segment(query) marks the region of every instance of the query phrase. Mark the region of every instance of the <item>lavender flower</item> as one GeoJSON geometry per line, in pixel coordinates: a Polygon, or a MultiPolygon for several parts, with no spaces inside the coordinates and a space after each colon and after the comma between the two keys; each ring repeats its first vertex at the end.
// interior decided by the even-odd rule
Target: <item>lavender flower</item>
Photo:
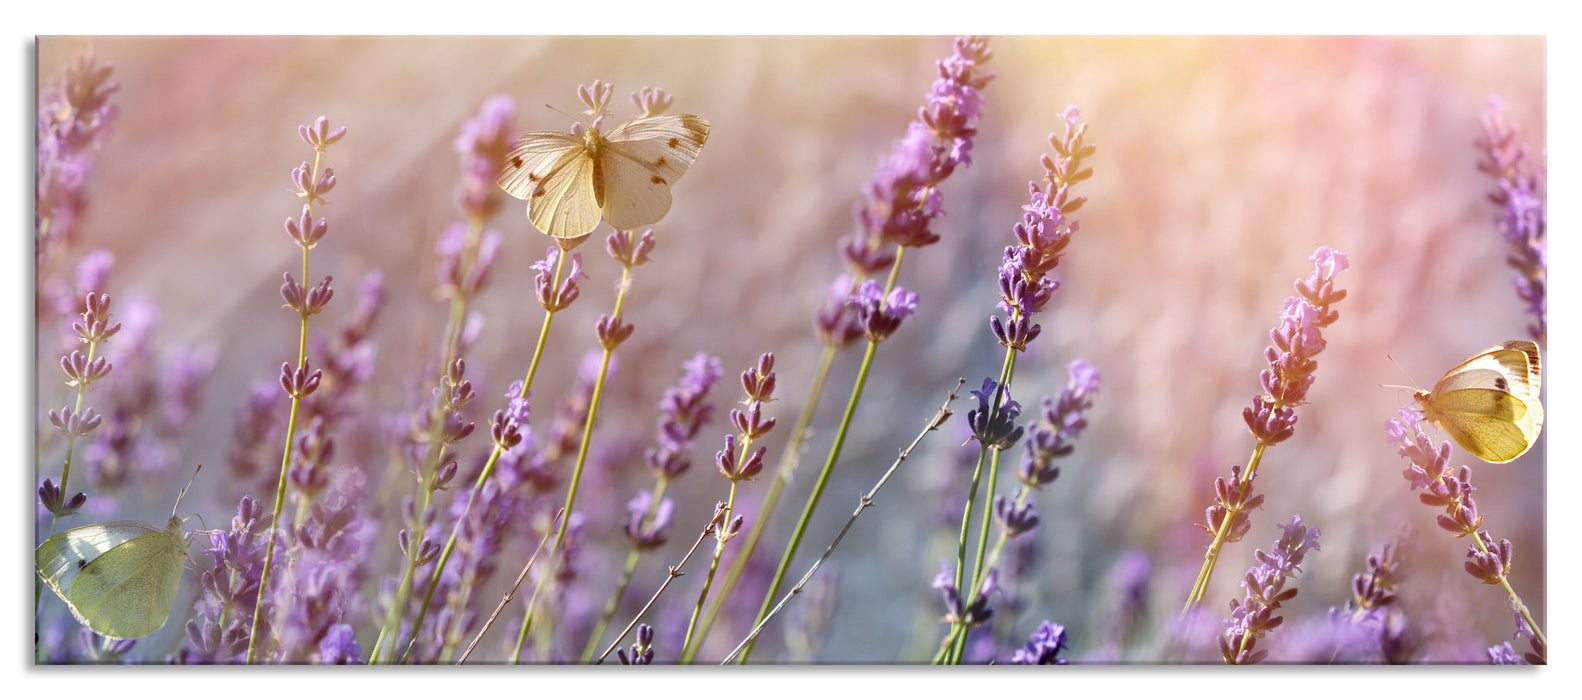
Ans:
{"type": "Polygon", "coordinates": [[[654,657],[652,646],[654,635],[654,629],[644,622],[638,625],[636,632],[637,642],[632,645],[629,654],[627,649],[617,649],[617,657],[622,665],[650,665],[654,657]]]}
{"type": "Polygon", "coordinates": [[[942,560],[942,571],[933,580],[930,587],[940,590],[945,601],[946,613],[943,621],[956,625],[963,625],[969,628],[988,622],[994,614],[988,600],[989,595],[999,590],[997,569],[990,568],[971,603],[965,603],[955,582],[955,574],[949,560],[942,560]]]}
{"type": "Polygon", "coordinates": [[[993,56],[984,39],[964,36],[955,40],[953,56],[937,63],[938,75],[916,120],[910,123],[905,136],[882,162],[866,188],[866,202],[856,210],[859,231],[841,245],[853,267],[871,276],[889,266],[895,259],[888,246],[924,247],[940,239],[929,227],[932,219],[943,213],[942,200],[938,187],[959,165],[970,165],[970,153],[983,100],[981,91],[994,76],[981,73],[980,66],[993,56]]]}
{"type": "Polygon", "coordinates": [[[1309,259],[1315,263],[1315,271],[1295,285],[1300,295],[1287,298],[1280,323],[1270,334],[1274,345],[1266,349],[1265,356],[1270,366],[1259,375],[1265,394],[1254,399],[1252,406],[1244,410],[1244,418],[1255,437],[1265,445],[1277,444],[1292,436],[1296,420],[1294,407],[1302,404],[1314,380],[1313,373],[1318,364],[1312,358],[1325,348],[1321,330],[1338,318],[1338,313],[1329,307],[1345,297],[1346,291],[1334,289],[1334,278],[1337,273],[1346,270],[1349,264],[1346,255],[1321,246],[1309,259]]]}
{"type": "Polygon", "coordinates": [[[1063,625],[1055,624],[1045,620],[1024,647],[1015,651],[1012,658],[1012,663],[1022,665],[1064,665],[1068,663],[1067,659],[1058,655],[1066,649],[1066,630],[1063,625]]]}
{"type": "MultiPolygon", "coordinates": [[[[187,642],[177,654],[176,661],[183,664],[238,663],[244,660],[248,646],[249,632],[258,600],[258,589],[263,570],[270,515],[260,501],[243,496],[228,531],[216,531],[209,534],[210,546],[203,551],[213,558],[213,566],[201,572],[202,598],[194,604],[195,616],[186,623],[187,642]]],[[[260,634],[267,634],[270,627],[266,624],[260,628],[260,634]]],[[[266,610],[265,622],[272,617],[266,610]]]]}
{"type": "Polygon", "coordinates": [[[1286,525],[1278,525],[1283,534],[1273,545],[1269,554],[1257,549],[1255,556],[1260,563],[1250,569],[1241,584],[1245,594],[1243,599],[1231,602],[1231,616],[1224,621],[1225,632],[1219,639],[1220,649],[1226,664],[1250,664],[1262,662],[1269,655],[1267,650],[1255,650],[1257,641],[1282,624],[1284,618],[1277,614],[1282,603],[1297,596],[1297,588],[1285,588],[1286,581],[1301,572],[1301,565],[1308,550],[1318,550],[1319,529],[1304,526],[1298,514],[1286,525]]]}
{"type": "Polygon", "coordinates": [[[1545,165],[1537,166],[1536,172],[1529,172],[1527,144],[1516,142],[1517,132],[1505,124],[1503,118],[1504,105],[1497,97],[1490,97],[1480,118],[1484,133],[1475,143],[1485,156],[1477,165],[1479,170],[1495,178],[1497,188],[1488,195],[1489,200],[1503,210],[1495,219],[1501,233],[1512,249],[1506,261],[1516,272],[1513,279],[1518,295],[1535,319],[1527,330],[1540,343],[1545,343],[1547,335],[1547,169],[1545,165]]]}
{"type": "Polygon", "coordinates": [[[875,280],[866,280],[852,296],[852,302],[855,306],[858,320],[868,338],[875,343],[883,341],[896,331],[905,318],[915,315],[918,296],[897,285],[887,296],[875,280]]]}
{"type": "Polygon", "coordinates": [[[1503,585],[1516,612],[1518,635],[1525,634],[1531,639],[1534,657],[1541,663],[1545,657],[1546,639],[1536,630],[1526,607],[1511,589],[1508,578],[1514,555],[1513,543],[1505,539],[1496,542],[1488,532],[1480,529],[1484,519],[1472,495],[1477,489],[1472,483],[1473,469],[1464,465],[1457,469],[1450,467],[1451,446],[1448,441],[1437,445],[1421,426],[1422,414],[1412,407],[1402,407],[1396,417],[1386,420],[1387,438],[1410,463],[1402,475],[1409,483],[1409,490],[1424,489],[1418,498],[1424,504],[1445,509],[1437,518],[1438,526],[1460,538],[1472,535],[1474,544],[1468,547],[1464,567],[1468,574],[1489,585],[1503,585]]]}
{"type": "Polygon", "coordinates": [[[998,450],[1010,449],[1022,436],[1023,428],[1014,424],[1021,411],[1021,404],[1009,398],[1009,388],[1005,388],[1005,402],[999,402],[999,384],[990,378],[985,378],[981,389],[970,392],[978,401],[978,408],[968,412],[968,423],[973,431],[974,438],[987,448],[998,450]]]}
{"type": "Polygon", "coordinates": [[[1396,602],[1399,582],[1409,565],[1410,531],[1403,531],[1400,537],[1383,545],[1366,558],[1366,570],[1353,576],[1350,596],[1342,609],[1330,608],[1326,616],[1333,644],[1331,649],[1321,649],[1324,661],[1343,658],[1353,661],[1379,661],[1398,663],[1408,660],[1403,656],[1416,644],[1409,637],[1396,602]]]}
{"type": "Polygon", "coordinates": [[[1053,482],[1061,472],[1053,463],[1054,459],[1069,455],[1074,449],[1074,443],[1087,424],[1084,414],[1094,404],[1091,395],[1099,390],[1100,373],[1087,360],[1077,359],[1068,366],[1068,381],[1055,399],[1043,399],[1039,420],[1030,425],[1028,432],[1028,450],[1018,470],[1018,479],[1028,486],[1038,488],[1053,482]]]}
{"type": "Polygon", "coordinates": [[[535,281],[535,292],[540,303],[547,311],[554,312],[567,308],[581,294],[577,284],[578,279],[587,276],[581,269],[581,254],[571,254],[571,272],[556,286],[554,279],[555,270],[560,262],[560,256],[567,254],[558,247],[550,246],[546,251],[545,258],[532,264],[532,268],[538,271],[535,281]]]}
{"type": "Polygon", "coordinates": [[[118,82],[110,79],[113,66],[98,63],[90,50],[65,67],[58,86],[47,91],[40,99],[37,127],[36,194],[35,220],[37,259],[40,270],[53,252],[71,246],[78,223],[87,206],[86,184],[93,171],[98,150],[120,112],[108,99],[121,87],[118,82]]]}
{"type": "Polygon", "coordinates": [[[843,274],[832,284],[825,304],[815,315],[815,328],[822,342],[836,350],[842,349],[864,335],[864,329],[857,317],[857,308],[853,302],[852,294],[854,283],[851,275],[843,274]]]}
{"type": "Polygon", "coordinates": [[[629,517],[624,531],[632,547],[640,551],[649,551],[662,545],[667,539],[666,530],[670,524],[674,509],[674,502],[668,498],[661,500],[654,509],[651,520],[645,520],[650,510],[653,496],[647,490],[642,490],[626,504],[629,517]]]}
{"type": "Polygon", "coordinates": [[[1096,148],[1083,142],[1087,124],[1080,124],[1080,111],[1073,105],[1065,111],[1065,131],[1062,137],[1050,136],[1050,143],[1060,158],[1042,157],[1041,162],[1045,170],[1044,183],[1029,182],[1030,202],[1023,206],[1023,218],[1011,229],[1018,244],[1006,247],[999,270],[1000,309],[1006,314],[1004,319],[992,314],[989,320],[991,330],[1000,344],[1020,352],[1041,333],[1041,326],[1032,320],[1048,303],[1060,284],[1050,276],[1058,265],[1078,225],[1070,216],[1086,202],[1085,198],[1070,197],[1070,186],[1091,175],[1091,169],[1083,169],[1081,160],[1094,152],[1096,148]]]}
{"type": "Polygon", "coordinates": [[[684,373],[674,386],[666,389],[658,405],[661,412],[657,431],[656,446],[644,451],[644,461],[658,478],[674,478],[690,468],[690,461],[686,454],[700,429],[712,417],[713,407],[706,398],[723,374],[719,360],[700,351],[683,365],[684,373]]]}
{"type": "Polygon", "coordinates": [[[492,217],[502,205],[501,189],[496,185],[496,180],[512,147],[516,115],[514,101],[507,95],[492,95],[484,100],[477,114],[465,122],[452,147],[460,155],[462,182],[456,189],[455,198],[458,211],[471,220],[484,221],[492,217]]]}

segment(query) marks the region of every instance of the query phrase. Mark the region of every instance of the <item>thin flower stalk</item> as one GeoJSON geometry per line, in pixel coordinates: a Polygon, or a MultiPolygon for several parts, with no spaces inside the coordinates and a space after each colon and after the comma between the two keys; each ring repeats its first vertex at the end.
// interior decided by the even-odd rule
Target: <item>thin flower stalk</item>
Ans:
{"type": "Polygon", "coordinates": [[[615,650],[658,600],[670,583],[684,574],[682,569],[706,539],[726,524],[724,504],[717,503],[712,516],[700,532],[694,543],[679,562],[668,567],[667,576],[647,602],[634,617],[630,624],[619,634],[596,660],[594,664],[602,664],[605,658],[615,650]]]}
{"type": "MultiPolygon", "coordinates": [[[[1060,472],[1053,460],[1073,453],[1075,442],[1087,425],[1085,414],[1093,405],[1092,395],[1099,390],[1100,374],[1089,362],[1079,359],[1068,365],[1068,381],[1056,398],[1043,400],[1038,419],[1028,427],[1027,454],[1016,473],[1020,485],[1014,498],[995,497],[985,512],[993,516],[999,534],[986,563],[980,559],[970,587],[963,589],[958,582],[953,590],[973,593],[961,607],[961,611],[974,609],[981,604],[982,595],[993,588],[987,585],[989,573],[997,569],[1006,547],[1012,538],[1028,533],[1038,526],[1039,518],[1029,499],[1033,492],[1054,482],[1060,472]]],[[[959,664],[968,630],[967,617],[953,609],[948,616],[953,621],[947,636],[950,649],[949,662],[959,664]]],[[[991,390],[986,384],[979,401],[981,412],[991,390]]],[[[980,541],[979,548],[980,558],[985,546],[980,541]]]]}
{"type": "Polygon", "coordinates": [[[1451,442],[1437,443],[1421,428],[1422,415],[1415,407],[1400,408],[1398,416],[1387,420],[1386,433],[1389,441],[1411,465],[1403,472],[1411,490],[1424,489],[1418,498],[1424,504],[1445,509],[1437,520],[1439,527],[1459,538],[1471,537],[1473,544],[1469,546],[1464,566],[1468,574],[1489,585],[1499,585],[1505,593],[1508,607],[1515,612],[1518,636],[1527,636],[1533,649],[1528,662],[1536,664],[1546,663],[1547,640],[1531,613],[1511,584],[1509,578],[1514,552],[1511,541],[1503,539],[1496,543],[1488,531],[1481,528],[1484,519],[1473,497],[1472,468],[1464,465],[1457,469],[1450,466],[1451,442]]]}
{"type": "Polygon", "coordinates": [[[742,373],[741,383],[747,395],[743,409],[731,409],[730,419],[739,432],[726,436],[724,449],[715,455],[718,471],[730,482],[729,494],[725,506],[724,520],[726,524],[715,532],[716,544],[712,558],[688,626],[688,631],[683,644],[681,663],[692,663],[702,643],[702,635],[697,635],[699,621],[726,544],[738,534],[744,522],[743,516],[736,514],[735,506],[739,483],[754,479],[762,469],[765,447],[752,451],[753,442],[767,434],[776,425],[776,418],[762,416],[763,405],[774,400],[773,394],[776,382],[773,353],[763,353],[753,367],[742,373]],[[736,442],[740,442],[740,450],[734,449],[736,442]]]}
{"type": "MultiPolygon", "coordinates": [[[[902,319],[915,312],[915,296],[896,285],[907,248],[920,248],[937,242],[940,237],[929,228],[932,220],[943,214],[943,197],[938,187],[958,167],[971,164],[971,152],[983,101],[982,90],[995,76],[980,70],[993,56],[986,39],[979,37],[959,37],[953,42],[953,55],[936,63],[937,77],[916,120],[867,185],[865,202],[856,210],[858,230],[840,246],[852,268],[868,276],[890,268],[882,289],[868,279],[852,293],[869,343],[832,447],[787,545],[755,619],[755,625],[764,620],[774,602],[839,455],[879,343],[897,329],[902,319]],[[911,300],[911,306],[897,306],[889,299],[898,293],[911,300]]],[[[750,644],[741,656],[741,663],[746,663],[753,649],[750,644]]]]}
{"type": "Polygon", "coordinates": [[[789,591],[773,607],[763,620],[759,621],[749,633],[719,664],[727,666],[747,651],[771,620],[780,613],[791,600],[800,593],[821,567],[833,554],[835,550],[863,512],[876,504],[873,499],[928,433],[936,430],[955,413],[948,407],[955,399],[964,380],[958,380],[958,384],[949,392],[945,401],[908,446],[899,453],[896,459],[867,493],[861,495],[857,506],[840,531],[821,555],[789,591]]]}
{"type": "Polygon", "coordinates": [[[1256,650],[1257,641],[1282,624],[1284,618],[1277,614],[1283,603],[1291,600],[1298,594],[1295,587],[1286,588],[1286,582],[1299,574],[1306,552],[1319,550],[1320,529],[1304,526],[1298,514],[1287,524],[1279,525],[1282,535],[1267,554],[1261,550],[1254,551],[1259,564],[1249,569],[1245,578],[1239,583],[1245,592],[1244,598],[1230,602],[1230,617],[1223,622],[1226,631],[1219,637],[1219,646],[1224,662],[1233,665],[1254,664],[1263,661],[1268,655],[1268,649],[1256,650]]]}
{"type": "MultiPolygon", "coordinates": [[[[567,515],[558,528],[549,550],[553,556],[560,553],[572,515],[591,441],[592,434],[614,350],[633,333],[634,325],[623,320],[622,310],[632,285],[633,268],[647,263],[654,246],[652,228],[639,236],[631,231],[615,230],[606,238],[606,252],[622,266],[622,275],[612,313],[599,319],[596,325],[596,333],[603,350],[598,374],[590,400],[576,460],[572,472],[563,507],[567,515]]],[[[519,662],[523,645],[533,626],[539,597],[552,582],[561,559],[557,556],[551,563],[548,576],[529,599],[517,640],[509,659],[511,665],[519,662]]]]}
{"type": "Polygon", "coordinates": [[[707,397],[722,375],[719,360],[700,351],[685,363],[683,375],[674,386],[666,389],[658,405],[661,413],[656,432],[656,445],[644,451],[644,460],[655,478],[653,492],[642,491],[626,505],[631,517],[625,530],[629,551],[619,580],[590,636],[582,659],[583,663],[590,663],[598,649],[598,645],[624,594],[642,554],[657,548],[666,542],[674,504],[664,496],[670,482],[691,468],[689,452],[694,438],[715,411],[707,397]]]}
{"type": "MultiPolygon", "coordinates": [[[[305,200],[300,221],[287,219],[286,230],[302,251],[302,284],[297,284],[287,272],[281,291],[287,305],[300,316],[299,341],[295,367],[282,365],[281,383],[291,401],[285,436],[285,444],[275,496],[256,610],[263,611],[273,565],[276,540],[275,534],[286,493],[299,412],[303,399],[317,389],[323,372],[309,372],[307,350],[309,318],[323,309],[333,295],[330,276],[310,291],[304,287],[309,281],[309,252],[327,233],[328,226],[325,218],[312,222],[314,204],[327,204],[324,197],[335,185],[333,168],[320,168],[324,152],[346,134],[346,127],[329,128],[327,118],[320,116],[312,127],[299,126],[299,136],[315,150],[312,166],[304,163],[292,172],[292,179],[297,188],[296,196],[305,200]]],[[[261,650],[258,635],[263,614],[255,614],[249,636],[246,663],[258,663],[261,650]]]]}
{"type": "Polygon", "coordinates": [[[392,606],[373,649],[376,657],[382,648],[395,649],[382,645],[386,637],[394,632],[412,589],[412,579],[425,543],[419,524],[426,523],[442,470],[455,470],[444,463],[445,452],[455,442],[443,440],[443,434],[460,407],[447,400],[457,383],[452,371],[459,356],[470,303],[485,287],[502,238],[498,231],[485,229],[485,224],[500,208],[504,200],[494,182],[509,149],[515,114],[514,103],[507,96],[497,95],[486,99],[478,115],[466,122],[453,145],[460,157],[462,177],[455,194],[455,203],[465,222],[449,225],[437,241],[439,295],[450,303],[440,345],[438,390],[425,418],[428,428],[422,440],[428,449],[416,472],[419,489],[416,513],[408,527],[420,544],[404,554],[407,563],[392,606]]]}
{"type": "Polygon", "coordinates": [[[503,610],[515,597],[516,592],[524,581],[559,520],[564,515],[563,511],[557,511],[551,523],[550,529],[546,530],[516,579],[511,589],[503,596],[501,601],[458,659],[454,665],[460,665],[464,664],[483,637],[498,618],[503,610]]]}
{"type": "Polygon", "coordinates": [[[759,507],[759,517],[755,519],[700,627],[700,634],[707,635],[719,613],[745,571],[779,501],[780,494],[798,465],[801,449],[836,355],[863,334],[854,308],[848,301],[855,286],[852,275],[841,275],[832,286],[828,303],[815,315],[815,326],[824,347],[809,383],[809,389],[795,421],[773,478],[759,507]]]}
{"type": "MultiPolygon", "coordinates": [[[[992,394],[986,381],[984,393],[988,399],[975,415],[987,425],[999,425],[1009,432],[1017,414],[1008,410],[1014,404],[1009,397],[1017,355],[1041,334],[1041,326],[1032,319],[1047,307],[1060,283],[1052,277],[1080,223],[1073,216],[1085,203],[1087,198],[1072,196],[1071,187],[1093,175],[1083,161],[1097,151],[1096,147],[1086,142],[1087,124],[1081,121],[1081,111],[1073,104],[1062,113],[1063,134],[1050,134],[1048,141],[1057,156],[1041,155],[1042,181],[1029,182],[1029,203],[1023,206],[1023,218],[1011,228],[1016,244],[1005,248],[998,272],[1001,298],[997,306],[1006,316],[990,315],[989,325],[998,342],[1006,348],[1002,368],[992,394]]],[[[984,578],[984,561],[992,512],[987,502],[997,488],[1000,459],[1010,433],[992,437],[983,434],[973,422],[980,448],[962,518],[955,570],[955,589],[977,591],[984,578]],[[986,456],[991,464],[972,574],[967,579],[965,563],[967,540],[986,456]],[[969,581],[975,582],[971,588],[963,586],[969,581]]],[[[959,661],[967,636],[954,629],[955,641],[950,656],[952,664],[959,661]]]]}
{"type": "Polygon", "coordinates": [[[1512,248],[1505,261],[1516,273],[1513,280],[1518,295],[1535,319],[1527,330],[1541,345],[1547,341],[1547,167],[1540,163],[1533,172],[1529,170],[1527,144],[1518,142],[1516,130],[1506,125],[1503,118],[1504,105],[1498,98],[1490,97],[1480,118],[1484,134],[1475,142],[1484,157],[1477,164],[1478,170],[1495,178],[1496,188],[1488,194],[1488,199],[1502,210],[1495,220],[1502,235],[1512,248]]]}
{"type": "MultiPolygon", "coordinates": [[[[580,296],[578,279],[587,276],[581,270],[581,255],[569,251],[584,240],[564,241],[556,238],[558,247],[553,246],[547,249],[545,259],[533,264],[538,273],[535,282],[535,290],[540,304],[546,312],[527,372],[516,394],[517,399],[526,401],[541,360],[552,321],[557,312],[566,308],[580,296]],[[568,257],[572,260],[569,272],[564,269],[568,257]]],[[[414,634],[420,629],[432,602],[432,593],[438,586],[438,581],[455,547],[465,514],[471,511],[506,448],[497,440],[469,494],[467,507],[463,511],[463,518],[457,519],[445,546],[441,549],[424,601],[411,625],[414,634]]],[[[379,646],[376,642],[371,659],[379,659],[379,646]]],[[[389,654],[395,654],[393,645],[389,654]]]]}
{"type": "MultiPolygon", "coordinates": [[[[84,406],[87,392],[93,388],[93,384],[107,376],[114,366],[107,357],[97,355],[101,344],[121,330],[123,324],[111,322],[110,295],[102,293],[91,293],[86,296],[82,320],[72,325],[80,341],[87,344],[86,354],[74,349],[61,358],[60,365],[66,376],[66,385],[75,389],[75,401],[73,406],[47,412],[50,422],[67,440],[60,483],[56,485],[46,477],[37,489],[39,501],[51,515],[49,529],[42,537],[47,538],[54,534],[62,517],[74,514],[88,501],[85,491],[68,497],[70,475],[77,439],[90,436],[104,420],[93,408],[84,406]]],[[[43,583],[42,578],[35,577],[35,612],[40,606],[43,583]]]]}
{"type": "Polygon", "coordinates": [[[1229,482],[1222,477],[1216,481],[1217,500],[1206,512],[1208,524],[1199,526],[1213,536],[1198,577],[1183,607],[1183,616],[1204,599],[1223,545],[1241,540],[1250,527],[1250,511],[1262,504],[1263,496],[1253,491],[1252,484],[1266,449],[1291,437],[1297,420],[1295,407],[1306,403],[1306,396],[1313,383],[1317,362],[1313,358],[1326,347],[1321,332],[1340,316],[1331,306],[1345,298],[1346,291],[1335,288],[1335,276],[1349,267],[1346,255],[1327,247],[1319,247],[1309,259],[1315,263],[1314,272],[1295,283],[1297,295],[1286,298],[1280,324],[1270,332],[1274,344],[1264,350],[1269,367],[1261,372],[1260,380],[1265,393],[1254,398],[1251,406],[1242,414],[1256,442],[1245,469],[1234,467],[1229,482]]]}

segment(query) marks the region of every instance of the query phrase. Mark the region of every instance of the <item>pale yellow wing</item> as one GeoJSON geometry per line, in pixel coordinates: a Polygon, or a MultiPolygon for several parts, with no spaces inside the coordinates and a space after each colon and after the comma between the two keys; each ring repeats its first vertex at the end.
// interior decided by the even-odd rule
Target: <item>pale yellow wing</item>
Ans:
{"type": "Polygon", "coordinates": [[[705,119],[691,115],[663,115],[632,120],[612,131],[600,150],[594,184],[601,194],[604,218],[615,228],[628,230],[654,223],[667,213],[672,201],[670,188],[696,160],[709,135],[710,125],[705,119]]]}
{"type": "Polygon", "coordinates": [[[1525,403],[1508,393],[1480,388],[1459,390],[1433,396],[1424,415],[1438,424],[1463,448],[1487,462],[1496,463],[1510,462],[1525,453],[1537,438],[1538,428],[1525,403]]]}
{"type": "Polygon", "coordinates": [[[137,537],[161,532],[152,525],[139,521],[124,520],[84,526],[57,533],[38,546],[35,553],[35,566],[40,577],[65,601],[70,602],[68,594],[77,577],[87,565],[115,547],[137,537]]]}
{"type": "Polygon", "coordinates": [[[86,565],[71,587],[68,605],[77,619],[106,637],[125,639],[147,636],[162,627],[175,603],[182,567],[182,544],[186,541],[167,532],[157,532],[132,539],[119,545],[86,565]]]}
{"type": "Polygon", "coordinates": [[[530,132],[523,136],[517,148],[508,156],[497,183],[512,196],[528,200],[528,215],[533,224],[543,232],[555,237],[570,238],[583,235],[593,230],[600,220],[600,210],[594,191],[594,160],[584,141],[571,134],[556,132],[530,132]]]}

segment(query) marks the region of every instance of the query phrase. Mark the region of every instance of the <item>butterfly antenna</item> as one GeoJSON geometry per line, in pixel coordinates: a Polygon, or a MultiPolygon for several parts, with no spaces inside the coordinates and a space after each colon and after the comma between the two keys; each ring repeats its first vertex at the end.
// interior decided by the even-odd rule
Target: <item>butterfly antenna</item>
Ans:
{"type": "Polygon", "coordinates": [[[179,509],[179,505],[185,494],[191,486],[196,477],[203,467],[200,463],[195,470],[193,475],[189,480],[188,484],[181,489],[178,493],[175,505],[173,507],[172,516],[175,516],[179,509]]]}
{"type": "Polygon", "coordinates": [[[1420,390],[1416,387],[1415,382],[1405,370],[1391,356],[1387,354],[1387,358],[1391,360],[1403,374],[1407,376],[1408,381],[1412,382],[1413,386],[1408,386],[1389,384],[1379,384],[1378,386],[1382,388],[1392,388],[1403,389],[1415,393],[1420,390]]]}

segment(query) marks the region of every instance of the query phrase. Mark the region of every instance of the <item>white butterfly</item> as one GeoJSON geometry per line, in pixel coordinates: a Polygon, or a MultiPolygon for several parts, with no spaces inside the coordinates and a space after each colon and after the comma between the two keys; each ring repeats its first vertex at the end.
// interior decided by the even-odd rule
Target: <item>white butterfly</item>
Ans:
{"type": "Polygon", "coordinates": [[[1545,418],[1540,398],[1541,373],[1539,347],[1531,341],[1514,339],[1489,348],[1467,359],[1446,373],[1431,391],[1417,390],[1413,396],[1421,407],[1425,419],[1441,426],[1463,448],[1489,463],[1507,463],[1527,452],[1536,441],[1545,418]]]}
{"type": "Polygon", "coordinates": [[[693,115],[661,115],[634,118],[605,135],[599,131],[597,118],[591,125],[578,124],[573,133],[542,131],[522,133],[517,148],[509,154],[497,182],[508,194],[528,201],[528,217],[542,232],[558,238],[576,238],[592,231],[602,218],[618,229],[628,230],[654,223],[665,215],[673,202],[669,187],[695,162],[709,134],[710,122],[693,115]]]}

